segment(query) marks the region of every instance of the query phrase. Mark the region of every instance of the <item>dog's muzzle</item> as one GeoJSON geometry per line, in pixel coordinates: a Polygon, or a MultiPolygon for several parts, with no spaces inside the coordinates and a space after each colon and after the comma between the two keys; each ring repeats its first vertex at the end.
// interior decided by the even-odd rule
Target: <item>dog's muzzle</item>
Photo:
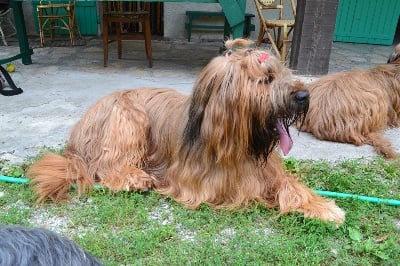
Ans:
{"type": "Polygon", "coordinates": [[[309,99],[309,94],[308,90],[300,90],[295,93],[295,99],[297,102],[301,102],[308,101],[309,99]]]}

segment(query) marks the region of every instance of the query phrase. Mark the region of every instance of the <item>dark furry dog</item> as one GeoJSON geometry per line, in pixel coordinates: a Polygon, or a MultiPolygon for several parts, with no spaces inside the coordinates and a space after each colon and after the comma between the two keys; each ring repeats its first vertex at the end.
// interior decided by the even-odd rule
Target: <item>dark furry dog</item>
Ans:
{"type": "Polygon", "coordinates": [[[216,208],[242,208],[253,202],[260,202],[269,207],[279,207],[281,212],[300,211],[306,216],[339,223],[343,222],[345,214],[335,203],[319,196],[299,182],[298,178],[285,171],[277,149],[277,143],[285,154],[290,150],[292,143],[289,132],[289,126],[299,119],[303,119],[308,107],[308,94],[302,83],[294,81],[289,70],[274,56],[265,51],[248,47],[249,41],[240,39],[226,42],[227,49],[226,53],[213,59],[202,71],[196,82],[191,96],[183,95],[171,89],[159,88],[142,88],[117,92],[102,98],[89,109],[73,129],[66,149],[63,155],[48,153],[29,168],[28,175],[40,202],[49,199],[56,201],[65,200],[70,186],[75,182],[82,193],[97,183],[114,191],[127,190],[146,190],[152,188],[181,202],[188,208],[195,208],[204,203],[216,208]]]}
{"type": "Polygon", "coordinates": [[[98,260],[86,252],[75,243],[52,232],[44,229],[36,228],[30,229],[18,226],[0,226],[0,266],[7,266],[61,266],[65,265],[78,266],[98,266],[102,265],[99,260],[98,260]]]}
{"type": "Polygon", "coordinates": [[[305,121],[302,125],[298,124],[299,130],[312,133],[319,139],[350,143],[357,145],[368,144],[374,146],[376,152],[387,158],[397,158],[397,154],[393,149],[389,140],[383,136],[383,131],[389,127],[400,127],[400,44],[397,44],[389,58],[387,63],[368,70],[355,70],[327,75],[306,86],[310,93],[310,105],[305,121]]]}

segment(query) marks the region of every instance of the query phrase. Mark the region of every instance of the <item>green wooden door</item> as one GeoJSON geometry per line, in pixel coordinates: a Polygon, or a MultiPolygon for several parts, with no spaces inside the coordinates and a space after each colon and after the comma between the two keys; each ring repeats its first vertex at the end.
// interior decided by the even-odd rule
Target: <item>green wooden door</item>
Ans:
{"type": "Polygon", "coordinates": [[[77,22],[82,35],[97,35],[98,33],[98,29],[99,21],[96,2],[94,1],[78,1],[80,2],[76,2],[76,12],[77,22]]]}
{"type": "MultiPolygon", "coordinates": [[[[82,35],[98,35],[98,27],[99,21],[96,1],[76,1],[76,7],[75,11],[77,22],[79,26],[80,31],[82,35]]],[[[32,1],[33,13],[34,21],[36,30],[38,33],[38,23],[36,7],[40,1],[32,1]]],[[[56,32],[58,34],[68,34],[68,32],[66,31],[61,30],[56,32]]]]}
{"type": "Polygon", "coordinates": [[[400,14],[400,0],[340,0],[339,5],[334,36],[334,41],[377,44],[392,45],[396,30],[400,14]]]}

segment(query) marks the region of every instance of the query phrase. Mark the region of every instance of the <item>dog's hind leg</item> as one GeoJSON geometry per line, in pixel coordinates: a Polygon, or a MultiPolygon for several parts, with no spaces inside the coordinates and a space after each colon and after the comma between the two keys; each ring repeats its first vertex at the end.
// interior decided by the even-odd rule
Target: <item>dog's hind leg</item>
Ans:
{"type": "Polygon", "coordinates": [[[153,186],[153,178],[142,169],[146,164],[148,134],[150,127],[147,114],[143,106],[139,103],[135,103],[132,98],[127,97],[125,92],[120,94],[113,94],[103,98],[90,108],[72,130],[66,149],[62,155],[47,153],[30,167],[27,176],[31,178],[31,184],[38,197],[39,202],[49,199],[58,202],[68,198],[68,189],[75,183],[80,194],[91,188],[95,183],[109,188],[113,191],[128,190],[138,190],[145,191],[153,186]]]}
{"type": "Polygon", "coordinates": [[[112,94],[100,100],[88,110],[73,130],[68,145],[68,154],[65,154],[66,157],[80,157],[85,163],[81,172],[87,172],[87,175],[96,183],[109,188],[115,192],[122,190],[138,190],[145,191],[152,187],[152,177],[142,169],[146,166],[148,145],[147,143],[150,130],[149,117],[144,107],[134,91],[123,92],[112,94]]]}
{"type": "Polygon", "coordinates": [[[367,144],[369,144],[373,146],[377,153],[383,156],[388,159],[393,159],[397,158],[398,155],[393,148],[390,141],[385,137],[384,137],[382,133],[378,132],[371,132],[367,137],[367,144]]]}
{"type": "Polygon", "coordinates": [[[90,172],[95,174],[96,179],[98,179],[98,183],[109,188],[113,191],[118,191],[122,190],[131,191],[135,190],[146,191],[153,186],[153,178],[146,172],[142,169],[146,166],[148,145],[147,144],[150,127],[149,120],[146,112],[141,104],[136,104],[126,99],[120,98],[114,105],[108,117],[102,126],[102,134],[99,135],[92,151],[96,152],[89,163],[90,172]]]}

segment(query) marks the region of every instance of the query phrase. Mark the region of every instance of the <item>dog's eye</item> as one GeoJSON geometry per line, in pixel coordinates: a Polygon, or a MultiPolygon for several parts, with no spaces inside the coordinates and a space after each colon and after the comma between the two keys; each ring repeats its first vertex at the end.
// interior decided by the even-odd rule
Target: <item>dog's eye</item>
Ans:
{"type": "Polygon", "coordinates": [[[246,50],[245,54],[248,55],[253,51],[255,50],[252,48],[250,48],[246,50]]]}
{"type": "Polygon", "coordinates": [[[230,56],[232,54],[232,50],[230,49],[227,50],[222,54],[226,56],[230,56]]]}
{"type": "Polygon", "coordinates": [[[272,83],[274,79],[273,75],[270,75],[266,77],[262,80],[263,84],[268,84],[272,83]]]}

